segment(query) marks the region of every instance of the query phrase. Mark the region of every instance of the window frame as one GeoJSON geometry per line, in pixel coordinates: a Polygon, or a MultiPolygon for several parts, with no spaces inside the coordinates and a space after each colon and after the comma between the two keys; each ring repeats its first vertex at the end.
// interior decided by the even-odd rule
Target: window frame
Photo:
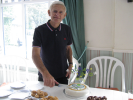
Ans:
{"type": "MultiPolygon", "coordinates": [[[[5,55],[5,48],[4,41],[4,33],[3,18],[3,14],[2,7],[8,6],[12,6],[18,4],[20,4],[22,7],[22,33],[24,33],[25,37],[25,46],[27,45],[26,36],[26,28],[25,30],[26,26],[26,19],[25,15],[26,13],[26,9],[25,5],[28,4],[34,4],[48,2],[48,8],[50,6],[51,2],[55,1],[59,1],[57,0],[34,0],[30,1],[32,0],[28,1],[25,1],[23,0],[19,2],[4,3],[2,3],[2,0],[0,0],[0,41],[1,45],[0,43],[1,47],[1,48],[4,49],[4,51],[3,49],[2,51],[2,54],[0,54],[1,55],[5,55]]],[[[27,57],[27,47],[25,47],[26,50],[25,54],[26,52],[26,59],[27,57]]]]}

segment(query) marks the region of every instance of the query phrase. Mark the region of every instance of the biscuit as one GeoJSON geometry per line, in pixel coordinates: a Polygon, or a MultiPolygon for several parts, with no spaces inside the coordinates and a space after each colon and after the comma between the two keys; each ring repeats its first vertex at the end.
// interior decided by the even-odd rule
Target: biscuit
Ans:
{"type": "Polygon", "coordinates": [[[33,96],[33,97],[37,94],[32,93],[31,92],[31,96],[33,96]]]}
{"type": "Polygon", "coordinates": [[[47,92],[42,93],[45,95],[43,96],[47,96],[48,95],[47,92]]]}
{"type": "Polygon", "coordinates": [[[30,92],[36,94],[37,93],[34,89],[33,91],[30,92]]]}
{"type": "Polygon", "coordinates": [[[53,96],[48,96],[48,99],[53,98],[53,96]]]}
{"type": "Polygon", "coordinates": [[[44,92],[40,90],[37,90],[37,94],[40,96],[43,96],[44,92]]]}
{"type": "Polygon", "coordinates": [[[41,98],[41,100],[60,100],[55,96],[56,97],[50,96],[49,95],[46,99],[46,97],[41,98]]]}
{"type": "Polygon", "coordinates": [[[39,98],[40,97],[37,93],[34,97],[39,98]]]}
{"type": "Polygon", "coordinates": [[[55,95],[54,100],[59,100],[55,95]]]}
{"type": "Polygon", "coordinates": [[[54,98],[50,98],[47,100],[54,100],[54,98]]]}
{"type": "Polygon", "coordinates": [[[41,100],[48,100],[48,99],[44,97],[45,98],[41,98],[41,100]]]}
{"type": "Polygon", "coordinates": [[[40,99],[41,98],[45,97],[45,95],[39,95],[40,99]]]}

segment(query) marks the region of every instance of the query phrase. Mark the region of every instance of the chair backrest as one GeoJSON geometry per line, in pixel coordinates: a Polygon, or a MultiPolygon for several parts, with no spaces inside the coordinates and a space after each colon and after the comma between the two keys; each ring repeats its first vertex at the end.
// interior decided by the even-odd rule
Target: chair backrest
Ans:
{"type": "Polygon", "coordinates": [[[28,73],[27,60],[24,58],[16,56],[3,56],[2,58],[1,56],[0,64],[2,65],[3,75],[3,82],[11,82],[20,81],[20,66],[24,71],[24,73],[23,76],[24,74],[23,78],[25,75],[25,80],[28,75],[28,73]]]}
{"type": "MultiPolygon", "coordinates": [[[[116,67],[120,66],[122,69],[122,91],[125,92],[125,68],[122,62],[119,60],[113,57],[105,56],[102,56],[94,58],[88,62],[86,69],[89,69],[90,67],[90,65],[94,65],[96,69],[96,82],[95,87],[98,87],[99,81],[99,68],[100,70],[100,87],[107,88],[109,88],[109,84],[111,88],[113,88],[114,80],[114,75],[116,68],[116,67]],[[106,82],[106,75],[107,77],[107,85],[106,82]],[[110,78],[110,72],[111,74],[111,81],[110,78]],[[104,61],[104,64],[101,62],[104,61]],[[109,60],[109,64],[107,64],[108,62],[109,60]],[[104,77],[103,75],[104,72],[104,77]],[[110,81],[111,83],[108,82],[110,81]],[[108,67],[108,71],[107,69],[108,67]]],[[[84,79],[81,83],[85,83],[86,80],[88,76],[88,72],[86,72],[84,79]]]]}
{"type": "Polygon", "coordinates": [[[73,83],[75,80],[77,76],[79,66],[82,66],[80,65],[82,64],[78,63],[78,59],[77,61],[74,57],[72,58],[73,64],[71,75],[69,81],[69,83],[67,84],[73,83]]]}

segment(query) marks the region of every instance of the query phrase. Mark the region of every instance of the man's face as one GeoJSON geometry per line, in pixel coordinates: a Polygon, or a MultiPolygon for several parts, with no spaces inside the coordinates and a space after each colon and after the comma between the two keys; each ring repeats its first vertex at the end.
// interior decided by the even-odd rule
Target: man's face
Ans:
{"type": "Polygon", "coordinates": [[[64,19],[66,15],[65,8],[63,5],[53,5],[51,9],[51,10],[48,11],[49,16],[51,17],[51,21],[54,23],[58,23],[58,24],[64,19]]]}

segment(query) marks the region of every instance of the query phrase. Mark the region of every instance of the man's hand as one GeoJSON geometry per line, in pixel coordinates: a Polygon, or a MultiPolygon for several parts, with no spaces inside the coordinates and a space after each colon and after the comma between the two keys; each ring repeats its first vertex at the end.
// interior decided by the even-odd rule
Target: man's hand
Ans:
{"type": "MultiPolygon", "coordinates": [[[[72,50],[70,46],[71,45],[67,46],[67,58],[69,63],[72,63],[72,50]]],[[[70,64],[69,65],[68,70],[66,74],[66,77],[70,78],[72,67],[74,65],[70,64]]]]}
{"type": "Polygon", "coordinates": [[[56,85],[54,84],[60,84],[54,79],[55,78],[48,73],[50,72],[46,72],[43,76],[44,85],[47,86],[52,87],[56,85]]]}
{"type": "Polygon", "coordinates": [[[66,77],[70,78],[72,68],[72,64],[70,64],[68,68],[68,70],[66,74],[66,77]]]}

